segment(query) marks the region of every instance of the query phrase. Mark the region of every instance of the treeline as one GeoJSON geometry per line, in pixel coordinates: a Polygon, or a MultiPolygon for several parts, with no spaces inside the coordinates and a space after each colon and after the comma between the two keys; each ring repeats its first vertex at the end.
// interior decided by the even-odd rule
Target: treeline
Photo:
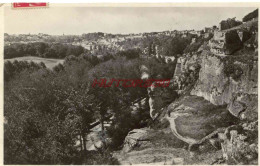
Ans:
{"type": "Polygon", "coordinates": [[[101,38],[102,37],[104,37],[104,33],[100,32],[96,32],[98,33],[92,33],[82,34],[82,38],[89,41],[95,41],[101,38]]]}
{"type": "Polygon", "coordinates": [[[56,35],[38,34],[26,34],[14,35],[10,35],[6,33],[4,35],[4,41],[7,42],[22,42],[20,41],[27,42],[33,42],[31,41],[38,42],[48,42],[65,43],[80,42],[82,41],[82,37],[78,35],[56,35]]]}
{"type": "Polygon", "coordinates": [[[16,75],[17,75],[21,72],[26,70],[26,72],[30,73],[40,69],[45,69],[46,67],[44,63],[42,62],[38,64],[31,61],[32,62],[22,61],[18,61],[16,60],[13,62],[8,61],[4,63],[4,81],[6,82],[10,80],[16,75]]]}
{"type": "Polygon", "coordinates": [[[27,56],[34,56],[46,58],[55,58],[60,59],[64,58],[69,55],[73,55],[78,56],[87,51],[81,46],[77,46],[69,44],[54,43],[34,42],[36,43],[31,43],[23,44],[17,43],[9,45],[5,45],[4,50],[4,59],[8,59],[13,58],[27,56]]]}

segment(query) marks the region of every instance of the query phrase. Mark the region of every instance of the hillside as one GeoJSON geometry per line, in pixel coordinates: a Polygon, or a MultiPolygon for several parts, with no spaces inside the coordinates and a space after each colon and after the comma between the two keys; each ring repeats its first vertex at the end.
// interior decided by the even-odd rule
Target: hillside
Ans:
{"type": "Polygon", "coordinates": [[[150,115],[154,122],[154,126],[160,126],[159,128],[134,130],[129,133],[125,140],[123,150],[115,155],[122,164],[145,164],[149,163],[158,164],[257,164],[258,126],[258,108],[257,104],[258,98],[258,58],[257,34],[258,20],[256,18],[238,26],[222,31],[215,31],[212,39],[205,43],[195,52],[183,54],[178,59],[172,83],[174,83],[173,87],[159,89],[155,88],[148,89],[149,97],[150,115]],[[169,136],[174,140],[181,140],[182,142],[170,144],[169,136]],[[153,141],[154,133],[158,139],[156,143],[153,141]],[[177,92],[180,97],[173,96],[173,92],[177,92]],[[214,43],[224,43],[217,47],[214,43]],[[119,156],[121,152],[124,157],[119,156]],[[219,37],[220,33],[224,38],[219,37]],[[221,52],[215,49],[222,49],[221,52]],[[182,145],[182,148],[175,145],[182,145]],[[172,130],[172,135],[168,131],[172,130]]]}

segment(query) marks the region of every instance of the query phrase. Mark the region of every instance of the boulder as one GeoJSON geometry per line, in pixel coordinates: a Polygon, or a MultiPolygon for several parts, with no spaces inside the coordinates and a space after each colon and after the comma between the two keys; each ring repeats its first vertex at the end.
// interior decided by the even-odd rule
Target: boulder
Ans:
{"type": "Polygon", "coordinates": [[[167,119],[169,120],[171,129],[176,137],[189,144],[195,144],[200,142],[204,138],[216,130],[220,128],[226,127],[236,123],[237,119],[229,113],[225,106],[217,106],[212,104],[206,100],[201,97],[195,96],[185,96],[169,105],[167,119]]]}
{"type": "Polygon", "coordinates": [[[123,148],[123,152],[128,152],[135,148],[135,147],[140,146],[145,144],[149,144],[149,129],[147,128],[144,128],[140,129],[135,129],[129,132],[125,139],[123,148]]]}
{"type": "Polygon", "coordinates": [[[228,109],[231,114],[241,119],[241,120],[254,121],[258,119],[258,108],[257,104],[258,99],[258,95],[242,93],[235,93],[231,101],[228,106],[228,109]]]}

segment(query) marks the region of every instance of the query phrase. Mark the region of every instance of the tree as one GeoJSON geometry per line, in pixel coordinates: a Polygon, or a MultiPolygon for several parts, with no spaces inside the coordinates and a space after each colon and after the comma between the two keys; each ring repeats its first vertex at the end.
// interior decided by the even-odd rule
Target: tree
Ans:
{"type": "Polygon", "coordinates": [[[242,21],[243,19],[243,22],[246,22],[252,20],[253,18],[257,18],[258,16],[258,9],[257,9],[252,12],[243,17],[242,21]]]}
{"type": "Polygon", "coordinates": [[[80,135],[83,141],[81,145],[82,151],[86,151],[86,136],[90,130],[91,124],[94,120],[93,97],[89,94],[86,74],[90,66],[85,64],[78,64],[73,67],[69,66],[61,72],[57,73],[51,72],[46,69],[37,70],[30,73],[26,70],[20,72],[18,78],[13,78],[6,83],[5,88],[5,118],[7,122],[5,125],[5,147],[4,151],[5,155],[5,164],[70,164],[75,162],[75,156],[79,155],[75,144],[77,140],[77,136],[80,135]]]}

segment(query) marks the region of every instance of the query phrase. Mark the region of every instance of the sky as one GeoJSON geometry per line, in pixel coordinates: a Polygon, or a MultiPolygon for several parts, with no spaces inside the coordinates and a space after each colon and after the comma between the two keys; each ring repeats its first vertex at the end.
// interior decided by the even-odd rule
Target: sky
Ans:
{"type": "Polygon", "coordinates": [[[256,9],[257,8],[229,7],[217,7],[213,8],[205,7],[150,7],[52,7],[44,9],[40,9],[14,10],[9,7],[5,7],[4,16],[4,29],[5,33],[14,34],[27,34],[29,33],[34,34],[43,33],[53,35],[62,35],[63,33],[66,35],[79,35],[84,33],[99,32],[118,34],[119,33],[131,33],[154,32],[169,30],[189,30],[193,29],[198,30],[204,29],[204,27],[210,27],[214,25],[218,26],[219,22],[228,18],[236,17],[236,19],[241,20],[248,13],[256,9]]]}

